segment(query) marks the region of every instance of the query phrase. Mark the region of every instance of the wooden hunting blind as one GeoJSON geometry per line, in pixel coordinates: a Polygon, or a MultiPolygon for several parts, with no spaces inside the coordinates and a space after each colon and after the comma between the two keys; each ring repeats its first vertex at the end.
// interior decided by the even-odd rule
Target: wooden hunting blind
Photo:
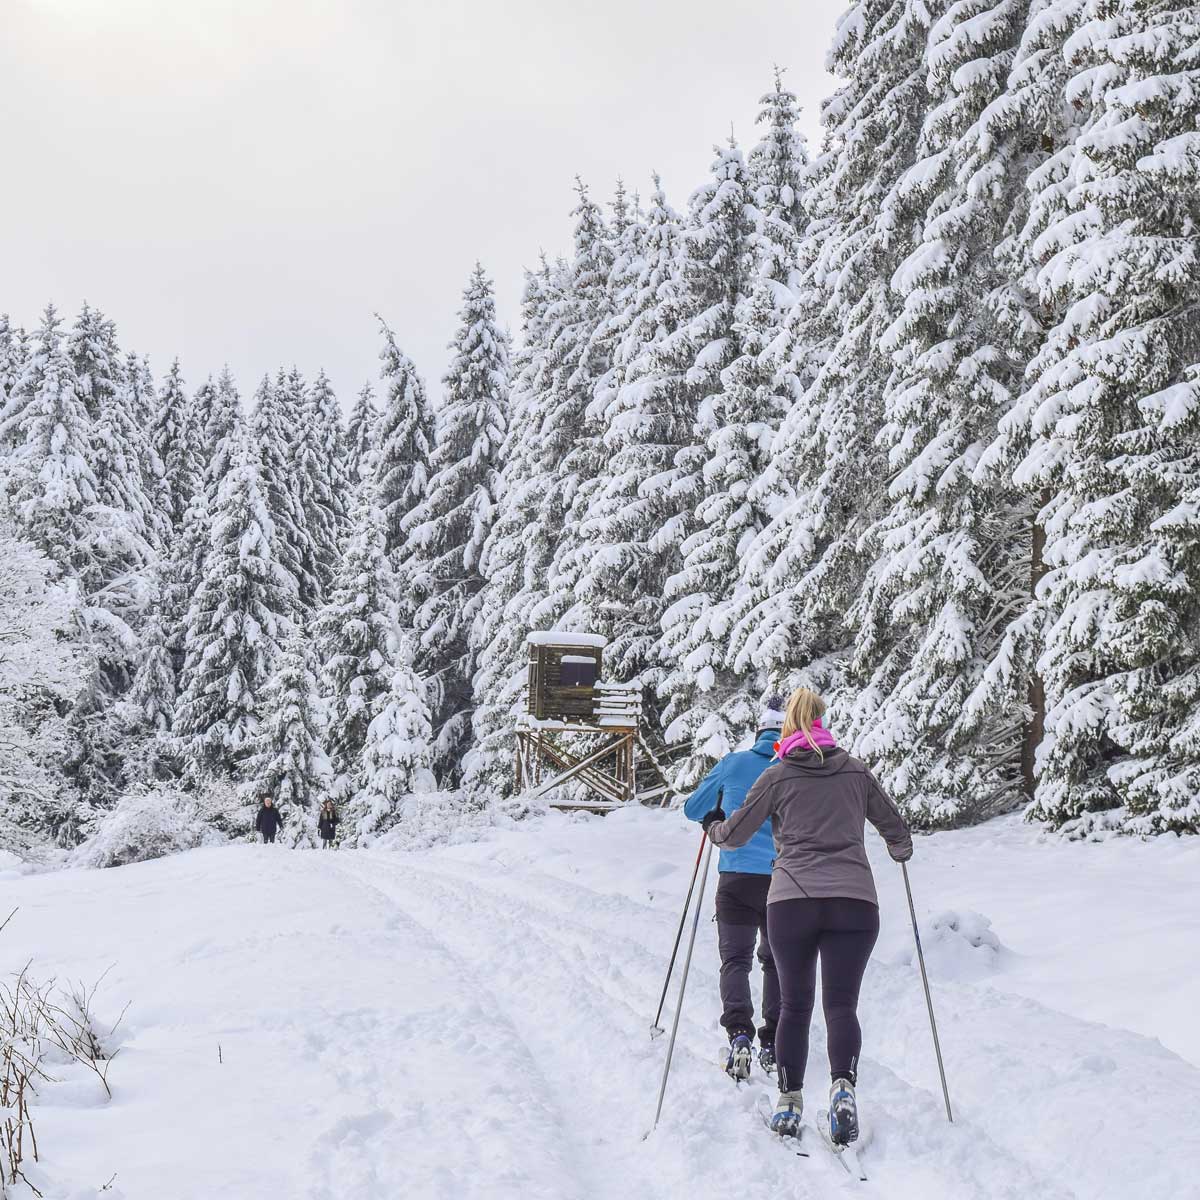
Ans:
{"type": "Polygon", "coordinates": [[[551,630],[529,634],[527,713],[517,721],[516,776],[519,790],[533,789],[534,795],[573,783],[573,797],[556,799],[553,807],[605,811],[633,801],[664,804],[672,795],[660,757],[649,747],[641,723],[641,695],[637,685],[606,683],[600,680],[606,639],[599,635],[551,630]]]}
{"type": "Polygon", "coordinates": [[[594,690],[600,674],[604,638],[591,635],[551,634],[531,634],[528,640],[529,654],[529,714],[539,720],[565,720],[573,718],[590,719],[593,710],[594,690]],[[557,643],[543,640],[555,636],[561,639],[575,639],[557,643]]]}

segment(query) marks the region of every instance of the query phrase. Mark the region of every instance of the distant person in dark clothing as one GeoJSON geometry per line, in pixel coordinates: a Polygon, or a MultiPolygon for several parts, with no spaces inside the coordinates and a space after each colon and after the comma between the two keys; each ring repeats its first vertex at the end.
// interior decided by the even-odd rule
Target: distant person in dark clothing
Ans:
{"type": "Polygon", "coordinates": [[[263,800],[255,821],[255,828],[262,836],[264,843],[274,843],[276,839],[276,834],[283,824],[283,819],[278,809],[274,805],[271,797],[267,796],[263,800]]]}
{"type": "Polygon", "coordinates": [[[332,848],[339,820],[332,801],[326,800],[323,804],[319,814],[318,829],[323,848],[332,848]]]}

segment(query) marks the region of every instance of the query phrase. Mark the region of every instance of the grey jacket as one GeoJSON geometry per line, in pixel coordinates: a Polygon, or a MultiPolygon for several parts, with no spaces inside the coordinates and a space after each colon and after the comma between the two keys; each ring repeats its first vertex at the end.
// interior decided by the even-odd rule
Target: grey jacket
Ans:
{"type": "Polygon", "coordinates": [[[771,821],[776,853],[767,904],[797,898],[850,898],[879,903],[864,845],[864,823],[869,820],[884,838],[894,861],[905,861],[912,856],[913,845],[906,823],[866,766],[840,748],[825,751],[823,760],[814,752],[795,753],[765,770],[750,790],[742,807],[727,819],[709,826],[708,836],[719,848],[744,846],[768,817],[771,821]]]}

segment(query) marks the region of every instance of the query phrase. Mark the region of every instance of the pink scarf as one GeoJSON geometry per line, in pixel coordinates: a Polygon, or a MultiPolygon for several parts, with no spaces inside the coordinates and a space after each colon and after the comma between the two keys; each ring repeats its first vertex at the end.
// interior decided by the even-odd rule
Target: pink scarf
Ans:
{"type": "Polygon", "coordinates": [[[801,730],[797,730],[774,745],[777,759],[783,759],[795,749],[808,750],[826,750],[838,747],[834,738],[822,725],[819,719],[813,722],[811,739],[801,730]]]}

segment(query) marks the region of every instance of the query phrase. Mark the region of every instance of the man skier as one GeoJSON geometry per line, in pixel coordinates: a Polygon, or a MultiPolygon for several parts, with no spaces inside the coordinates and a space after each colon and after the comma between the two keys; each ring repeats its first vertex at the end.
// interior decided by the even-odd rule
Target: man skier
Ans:
{"type": "Polygon", "coordinates": [[[272,798],[268,795],[263,798],[255,820],[255,828],[261,835],[264,843],[274,843],[279,829],[283,823],[282,815],[273,803],[272,798]]]}
{"type": "MultiPolygon", "coordinates": [[[[716,909],[721,966],[720,989],[723,1010],[721,1022],[731,1042],[726,1069],[735,1081],[749,1078],[755,1029],[750,974],[756,946],[763,973],[763,1011],[759,1037],[759,1064],[768,1073],[775,1071],[775,1032],[780,1010],[779,982],[767,935],[766,904],[776,849],[770,827],[763,825],[744,847],[720,851],[716,909]]],[[[771,763],[784,718],[782,696],[767,700],[752,749],[729,754],[712,769],[684,805],[685,816],[699,823],[719,806],[729,816],[741,807],[749,790],[771,763]]]]}

